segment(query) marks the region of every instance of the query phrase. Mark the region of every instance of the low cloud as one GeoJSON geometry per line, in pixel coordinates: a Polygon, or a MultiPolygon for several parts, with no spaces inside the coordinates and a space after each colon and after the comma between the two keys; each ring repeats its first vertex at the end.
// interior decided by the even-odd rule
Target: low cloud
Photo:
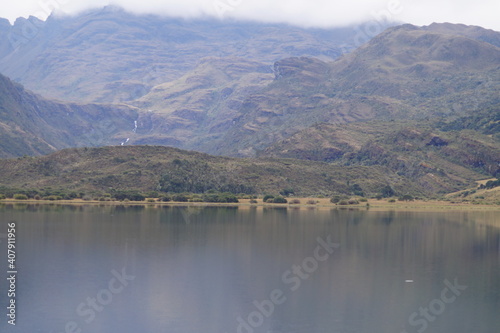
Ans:
{"type": "Polygon", "coordinates": [[[357,0],[348,2],[331,0],[187,0],[181,1],[175,0],[22,0],[18,1],[3,5],[3,14],[12,21],[15,17],[33,15],[43,18],[53,8],[62,13],[75,14],[88,9],[112,5],[120,6],[129,11],[142,14],[156,14],[189,18],[194,17],[208,16],[286,23],[309,27],[320,27],[343,26],[355,24],[373,19],[376,15],[386,15],[391,8],[399,8],[396,14],[390,11],[389,18],[394,21],[406,22],[424,26],[433,22],[448,22],[478,25],[500,31],[500,22],[497,17],[500,12],[500,2],[496,0],[477,0],[473,2],[466,0],[357,0]]]}

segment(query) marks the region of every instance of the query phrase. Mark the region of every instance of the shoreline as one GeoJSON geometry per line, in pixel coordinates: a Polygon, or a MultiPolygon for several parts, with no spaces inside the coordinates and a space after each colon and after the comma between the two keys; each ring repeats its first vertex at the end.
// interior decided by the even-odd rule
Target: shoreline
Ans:
{"type": "Polygon", "coordinates": [[[296,204],[286,203],[282,204],[270,203],[266,203],[261,200],[257,203],[250,203],[248,199],[242,199],[237,203],[186,202],[163,202],[157,201],[153,202],[141,201],[104,201],[73,199],[73,200],[37,200],[32,199],[24,200],[6,199],[0,200],[0,205],[5,204],[29,204],[52,205],[70,205],[81,206],[79,205],[123,206],[127,205],[132,206],[182,206],[205,207],[261,207],[292,208],[296,209],[301,208],[309,209],[313,208],[322,209],[341,209],[346,210],[350,209],[381,210],[451,210],[500,210],[500,205],[490,204],[452,203],[445,201],[434,200],[424,201],[402,201],[390,202],[382,200],[368,199],[368,201],[353,205],[338,205],[329,202],[329,198],[294,198],[292,199],[298,199],[302,203],[296,204]],[[315,200],[317,204],[306,204],[310,200],[315,200]]]}

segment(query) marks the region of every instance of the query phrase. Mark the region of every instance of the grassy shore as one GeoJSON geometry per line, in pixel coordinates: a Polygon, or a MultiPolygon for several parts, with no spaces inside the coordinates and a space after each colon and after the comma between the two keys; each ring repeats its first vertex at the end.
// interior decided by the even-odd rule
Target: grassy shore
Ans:
{"type": "Polygon", "coordinates": [[[25,200],[20,200],[8,199],[0,200],[0,204],[41,204],[64,205],[136,205],[159,206],[171,205],[178,206],[220,206],[273,207],[310,208],[326,208],[330,209],[334,208],[345,209],[354,208],[359,209],[382,210],[402,209],[429,210],[500,210],[500,205],[488,204],[456,203],[452,203],[448,201],[430,200],[399,201],[391,202],[384,200],[368,199],[367,202],[359,202],[359,204],[341,205],[331,203],[329,198],[315,198],[307,197],[305,198],[295,198],[301,203],[290,203],[280,204],[263,202],[262,199],[257,199],[257,203],[252,203],[250,199],[240,199],[238,203],[220,203],[198,202],[178,202],[143,201],[105,201],[76,199],[70,200],[35,200],[31,199],[25,200]]]}

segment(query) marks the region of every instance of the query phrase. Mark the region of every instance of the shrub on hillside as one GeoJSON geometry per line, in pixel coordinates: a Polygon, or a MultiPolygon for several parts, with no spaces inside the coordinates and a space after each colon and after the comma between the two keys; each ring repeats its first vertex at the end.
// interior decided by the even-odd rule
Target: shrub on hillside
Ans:
{"type": "Polygon", "coordinates": [[[159,193],[156,191],[152,191],[147,193],[146,192],[146,196],[149,198],[159,198],[159,193]]]}
{"type": "Polygon", "coordinates": [[[237,197],[234,194],[230,193],[222,193],[220,196],[221,202],[234,203],[238,203],[239,201],[237,197]]]}
{"type": "Polygon", "coordinates": [[[223,203],[238,203],[239,201],[237,197],[234,194],[230,193],[208,193],[210,194],[206,194],[202,197],[204,202],[223,203]]]}
{"type": "Polygon", "coordinates": [[[393,190],[391,186],[387,185],[381,189],[381,193],[382,197],[387,198],[395,195],[395,191],[393,190]]]}
{"type": "Polygon", "coordinates": [[[398,198],[399,201],[412,201],[414,200],[413,196],[409,195],[410,194],[406,194],[398,198]]]}
{"type": "Polygon", "coordinates": [[[281,204],[283,203],[287,203],[287,201],[284,197],[278,196],[277,198],[276,196],[273,200],[273,203],[281,204]]]}
{"type": "MultiPolygon", "coordinates": [[[[61,196],[51,195],[50,196],[46,196],[42,198],[45,200],[54,201],[58,200],[62,200],[63,198],[61,196]]],[[[104,201],[103,199],[102,201],[104,201]]]]}
{"type": "Polygon", "coordinates": [[[143,201],[147,198],[145,196],[139,193],[132,193],[129,197],[130,200],[135,201],[143,201]]]}
{"type": "Polygon", "coordinates": [[[353,184],[350,189],[351,189],[352,194],[363,197],[364,195],[364,193],[362,189],[359,184],[353,184]]]}
{"type": "Polygon", "coordinates": [[[331,204],[332,203],[338,204],[341,200],[347,200],[349,197],[345,195],[334,195],[330,200],[331,204]]]}
{"type": "Polygon", "coordinates": [[[172,201],[177,202],[188,202],[188,198],[189,199],[186,195],[182,194],[176,194],[171,197],[172,199],[172,201]]]}
{"type": "Polygon", "coordinates": [[[181,193],[185,192],[192,193],[206,193],[210,190],[218,192],[229,192],[235,194],[243,193],[244,194],[256,193],[252,186],[240,183],[240,179],[224,170],[215,168],[208,163],[202,160],[196,161],[182,159],[175,159],[168,164],[164,174],[161,178],[159,184],[162,192],[166,192],[181,193]]]}
{"type": "Polygon", "coordinates": [[[339,202],[341,199],[341,197],[337,195],[335,196],[333,196],[330,200],[331,203],[335,203],[335,204],[339,203],[339,202]]]}
{"type": "Polygon", "coordinates": [[[114,198],[115,198],[120,201],[127,199],[131,201],[143,201],[147,198],[144,195],[136,191],[114,191],[112,194],[114,198]]]}
{"type": "Polygon", "coordinates": [[[481,185],[479,187],[479,189],[491,189],[500,186],[500,179],[496,179],[498,180],[490,180],[485,183],[487,184],[481,185]]]}
{"type": "Polygon", "coordinates": [[[274,196],[272,195],[265,195],[263,199],[263,202],[268,202],[270,198],[271,199],[274,199],[274,196]]]}
{"type": "Polygon", "coordinates": [[[26,200],[29,198],[24,194],[14,194],[13,198],[16,200],[26,200]]]}
{"type": "Polygon", "coordinates": [[[291,195],[294,195],[295,193],[293,189],[289,188],[285,189],[283,189],[283,190],[279,192],[282,196],[287,197],[291,195]]]}
{"type": "Polygon", "coordinates": [[[163,195],[159,197],[160,201],[164,202],[168,202],[171,201],[171,197],[167,195],[163,195]]]}

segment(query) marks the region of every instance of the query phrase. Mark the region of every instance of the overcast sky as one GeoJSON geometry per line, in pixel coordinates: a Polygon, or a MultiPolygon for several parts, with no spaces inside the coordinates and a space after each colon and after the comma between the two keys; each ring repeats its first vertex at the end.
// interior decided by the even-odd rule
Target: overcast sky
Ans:
{"type": "Polygon", "coordinates": [[[435,22],[447,22],[477,25],[500,31],[500,0],[341,0],[181,0],[18,0],[12,1],[2,0],[2,5],[0,9],[0,17],[7,18],[12,22],[18,17],[32,15],[45,19],[52,9],[56,6],[59,12],[74,14],[93,7],[102,7],[108,4],[118,5],[130,11],[141,13],[153,13],[173,16],[194,17],[204,15],[209,15],[222,18],[228,17],[259,20],[270,22],[285,22],[305,26],[314,26],[318,27],[339,26],[389,18],[394,21],[398,21],[421,25],[425,25],[435,22]]]}

